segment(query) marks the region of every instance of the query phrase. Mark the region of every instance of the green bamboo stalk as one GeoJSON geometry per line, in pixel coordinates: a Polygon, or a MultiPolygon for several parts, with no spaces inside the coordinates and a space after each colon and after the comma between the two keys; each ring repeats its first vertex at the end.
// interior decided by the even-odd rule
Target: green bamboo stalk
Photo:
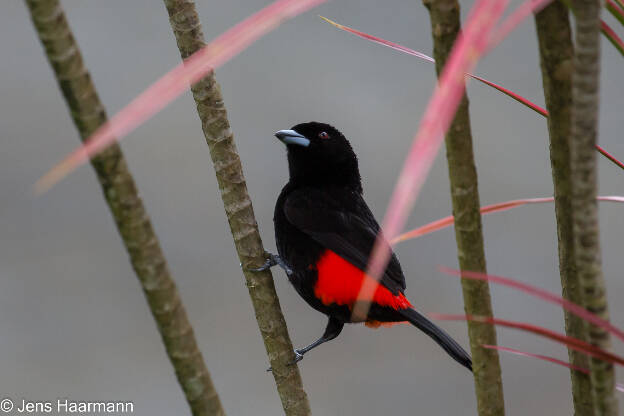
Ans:
{"type": "MultiPolygon", "coordinates": [[[[600,0],[574,0],[572,4],[575,12],[576,32],[576,40],[573,70],[572,110],[570,140],[574,245],[574,258],[580,284],[583,306],[604,319],[609,319],[605,282],[602,272],[601,250],[599,240],[599,224],[596,199],[597,193],[597,171],[596,154],[593,149],[597,141],[600,63],[600,0]]],[[[591,357],[590,361],[591,379],[595,416],[614,416],[618,414],[618,403],[614,395],[615,377],[613,365],[591,357]]],[[[588,340],[593,344],[605,349],[610,349],[610,337],[608,332],[601,328],[588,324],[588,340]]]]}
{"type": "MultiPolygon", "coordinates": [[[[250,198],[248,194],[241,163],[236,147],[219,86],[212,72],[191,88],[195,99],[204,134],[209,148],[225,210],[246,281],[260,330],[272,368],[279,395],[286,415],[299,416],[311,414],[307,396],[303,388],[301,377],[297,365],[289,365],[294,359],[293,348],[275,289],[271,271],[249,272],[249,268],[258,267],[265,262],[265,251],[263,247],[250,198]]],[[[186,58],[205,45],[201,25],[192,0],[164,0],[170,19],[171,24],[182,59],[186,58]]]]}
{"type": "MultiPolygon", "coordinates": [[[[161,335],[168,355],[193,414],[197,416],[221,415],[225,414],[195,338],[194,333],[145,208],[140,198],[135,184],[119,146],[114,144],[98,156],[91,160],[106,199],[161,335]]],[[[25,0],[33,22],[82,140],[86,139],[100,126],[107,121],[107,116],[81,55],[61,6],[58,0],[25,0]]]]}
{"type": "MultiPolygon", "coordinates": [[[[609,41],[615,48],[619,52],[624,56],[624,50],[613,35],[608,31],[606,27],[601,26],[601,32],[609,41]]],[[[572,5],[572,0],[560,0],[573,14],[575,11],[572,5]]],[[[617,15],[619,16],[615,16],[619,21],[621,16],[617,15]]],[[[608,10],[613,10],[612,8],[608,10]]]]}
{"type": "MultiPolygon", "coordinates": [[[[549,113],[548,124],[550,143],[550,153],[557,225],[558,245],[560,277],[563,297],[582,306],[582,301],[577,271],[574,261],[574,242],[571,193],[570,148],[569,142],[572,96],[572,76],[574,49],[572,43],[568,9],[562,2],[555,1],[535,16],[539,47],[540,59],[546,106],[549,113]]],[[[572,392],[575,416],[594,416],[590,376],[571,369],[572,392]]],[[[566,335],[585,340],[587,333],[584,320],[568,312],[564,312],[566,335]]],[[[568,348],[569,361],[576,367],[589,368],[589,361],[586,355],[568,348]]]]}
{"type": "MultiPolygon", "coordinates": [[[[446,146],[458,256],[460,269],[486,273],[486,263],[483,240],[477,174],[474,160],[467,94],[465,94],[446,136],[446,146]]],[[[479,416],[504,416],[504,399],[498,351],[481,348],[482,344],[496,344],[496,327],[476,322],[467,322],[473,363],[473,371],[479,416]]],[[[460,29],[460,8],[457,0],[422,0],[430,14],[437,75],[441,73],[460,29]]],[[[472,315],[493,316],[488,282],[462,279],[462,285],[465,308],[465,312],[472,315]]]]}

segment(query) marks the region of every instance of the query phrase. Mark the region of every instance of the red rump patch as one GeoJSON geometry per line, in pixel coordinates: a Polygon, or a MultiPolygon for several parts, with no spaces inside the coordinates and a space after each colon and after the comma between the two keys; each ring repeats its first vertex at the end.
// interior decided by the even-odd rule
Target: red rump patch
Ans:
{"type": "Polygon", "coordinates": [[[364,323],[364,325],[369,328],[376,329],[377,329],[381,327],[390,327],[399,324],[403,324],[407,323],[407,321],[395,322],[384,322],[372,320],[369,320],[364,323]]]}
{"type": "MultiPolygon", "coordinates": [[[[326,250],[321,256],[316,265],[318,273],[318,279],[314,288],[315,295],[326,305],[332,304],[345,305],[351,306],[355,303],[364,279],[372,279],[359,269],[341,257],[331,250],[326,250]]],[[[405,309],[412,306],[403,294],[394,295],[386,288],[380,284],[377,288],[372,300],[373,302],[382,306],[387,306],[397,309],[405,309]]]]}

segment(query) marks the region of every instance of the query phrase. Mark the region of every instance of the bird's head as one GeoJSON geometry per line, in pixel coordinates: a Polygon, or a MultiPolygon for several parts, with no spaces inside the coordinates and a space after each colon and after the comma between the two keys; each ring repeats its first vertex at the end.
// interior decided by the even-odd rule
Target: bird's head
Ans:
{"type": "Polygon", "coordinates": [[[351,187],[361,192],[361,182],[357,158],[349,142],[342,133],[332,126],[328,124],[316,122],[300,123],[288,130],[280,130],[274,134],[287,148],[290,177],[291,182],[303,185],[318,186],[334,185],[351,187]]]}

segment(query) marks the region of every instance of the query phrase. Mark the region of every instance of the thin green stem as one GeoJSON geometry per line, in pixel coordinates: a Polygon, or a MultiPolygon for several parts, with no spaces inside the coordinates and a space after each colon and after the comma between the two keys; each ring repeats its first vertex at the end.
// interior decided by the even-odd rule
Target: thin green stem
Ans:
{"type": "MultiPolygon", "coordinates": [[[[474,159],[467,97],[465,93],[446,136],[446,146],[455,229],[460,269],[486,273],[486,264],[480,210],[477,174],[474,159]]],[[[499,356],[497,350],[481,348],[483,344],[496,345],[496,329],[492,326],[477,322],[468,322],[468,330],[473,361],[473,369],[478,410],[479,416],[504,416],[504,399],[499,356]]],[[[458,0],[423,0],[430,13],[437,75],[440,75],[460,29],[460,10],[458,0]]],[[[485,316],[493,316],[488,282],[463,280],[462,285],[466,314],[485,316]]]]}
{"type": "MultiPolygon", "coordinates": [[[[578,304],[582,304],[579,280],[574,262],[574,241],[572,216],[570,154],[569,138],[572,100],[572,66],[574,51],[571,35],[568,9],[561,2],[553,2],[539,13],[535,17],[539,46],[540,60],[545,98],[548,111],[548,124],[550,143],[550,153],[557,225],[558,247],[560,276],[563,298],[578,304]]],[[[572,370],[570,371],[575,416],[594,416],[591,382],[588,374],[572,370]]],[[[587,339],[585,324],[582,319],[565,311],[565,329],[568,336],[583,340],[587,339]]],[[[575,366],[589,368],[588,356],[568,348],[569,361],[575,366]]]]}
{"type": "MultiPolygon", "coordinates": [[[[609,319],[606,288],[602,271],[601,249],[599,239],[599,223],[596,199],[597,193],[597,171],[596,154],[593,149],[597,141],[600,64],[600,0],[574,0],[572,4],[575,12],[576,32],[576,41],[573,70],[572,105],[570,141],[571,180],[574,244],[574,263],[577,270],[583,306],[605,320],[609,319]]],[[[592,357],[590,365],[594,410],[596,416],[614,416],[618,414],[618,404],[614,394],[615,390],[615,377],[613,365],[592,357]]],[[[610,335],[605,329],[588,323],[588,341],[603,349],[610,349],[610,335]]]]}
{"type": "MultiPolygon", "coordinates": [[[[241,263],[258,324],[273,371],[272,372],[285,413],[290,416],[302,416],[311,414],[307,396],[303,388],[301,377],[297,365],[289,365],[294,359],[293,348],[275,289],[271,271],[249,272],[249,268],[258,267],[264,263],[265,254],[245,180],[240,159],[236,147],[219,86],[212,72],[191,88],[212,160],[225,210],[238,255],[241,263]]],[[[163,0],[169,16],[171,26],[182,58],[186,58],[205,45],[201,26],[193,0],[163,0]]]]}
{"type": "MultiPolygon", "coordinates": [[[[195,338],[193,330],[146,210],[140,198],[135,184],[119,146],[114,144],[91,161],[112,214],[163,340],[168,355],[193,414],[197,416],[219,416],[225,414],[195,338]]],[[[33,22],[82,140],[86,139],[100,126],[107,121],[105,110],[85,65],[60,4],[58,0],[26,0],[33,22]]]]}

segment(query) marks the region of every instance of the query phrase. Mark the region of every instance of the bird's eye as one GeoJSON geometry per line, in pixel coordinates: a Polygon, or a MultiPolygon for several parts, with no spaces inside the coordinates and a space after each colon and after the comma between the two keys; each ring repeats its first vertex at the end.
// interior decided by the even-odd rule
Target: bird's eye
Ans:
{"type": "Polygon", "coordinates": [[[324,132],[319,133],[318,136],[319,138],[324,139],[329,139],[330,137],[328,133],[323,131],[324,132]]]}

